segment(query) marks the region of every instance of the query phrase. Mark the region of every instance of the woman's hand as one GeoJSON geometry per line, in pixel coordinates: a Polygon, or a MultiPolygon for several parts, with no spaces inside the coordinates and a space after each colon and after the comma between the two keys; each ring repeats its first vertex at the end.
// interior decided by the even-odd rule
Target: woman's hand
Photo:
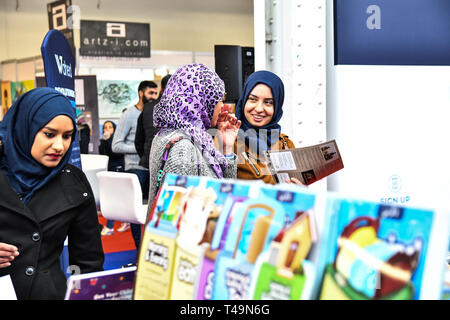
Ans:
{"type": "Polygon", "coordinates": [[[241,125],[241,121],[237,119],[234,115],[230,114],[231,109],[229,105],[224,105],[218,117],[217,124],[218,133],[217,135],[219,139],[219,145],[223,148],[220,148],[223,154],[228,155],[233,153],[234,145],[239,129],[241,125]]]}
{"type": "Polygon", "coordinates": [[[4,243],[0,242],[0,268],[5,268],[10,266],[12,260],[19,255],[18,249],[14,246],[4,243]]]}
{"type": "Polygon", "coordinates": [[[285,182],[291,184],[289,183],[293,183],[298,185],[307,186],[305,185],[301,182],[301,181],[294,177],[292,177],[290,178],[285,180],[285,182]]]}

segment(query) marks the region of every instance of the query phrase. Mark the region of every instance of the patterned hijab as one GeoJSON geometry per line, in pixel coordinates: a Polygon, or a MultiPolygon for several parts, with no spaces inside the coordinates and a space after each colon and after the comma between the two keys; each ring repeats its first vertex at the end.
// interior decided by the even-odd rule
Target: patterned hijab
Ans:
{"type": "Polygon", "coordinates": [[[8,111],[0,125],[0,137],[4,146],[3,155],[0,159],[0,167],[4,172],[9,183],[13,190],[23,198],[22,202],[27,203],[35,192],[42,187],[61,171],[68,162],[71,155],[71,148],[76,132],[76,122],[75,109],[67,98],[56,90],[49,88],[36,88],[22,95],[12,106],[8,111]],[[52,168],[46,167],[35,160],[31,154],[31,151],[37,132],[58,115],[66,115],[72,119],[74,126],[74,131],[71,144],[67,152],[60,162],[57,167],[52,168]]]}
{"type": "Polygon", "coordinates": [[[192,138],[195,143],[201,150],[205,158],[209,163],[219,178],[223,178],[223,172],[227,167],[227,162],[225,158],[216,148],[211,135],[207,131],[211,126],[211,121],[216,104],[222,99],[225,93],[225,87],[224,83],[215,72],[211,70],[203,64],[190,64],[182,67],[175,72],[171,77],[158,104],[155,106],[154,117],[154,127],[160,129],[159,133],[169,130],[180,129],[192,138]]]}
{"type": "Polygon", "coordinates": [[[258,71],[251,74],[246,81],[241,95],[236,106],[236,118],[242,122],[241,128],[245,133],[245,141],[248,146],[257,146],[257,151],[253,150],[256,154],[260,150],[268,150],[277,141],[271,141],[271,137],[275,130],[277,134],[273,136],[279,137],[281,129],[280,125],[278,124],[283,114],[282,108],[284,100],[284,86],[282,80],[274,73],[267,71],[258,71]],[[256,128],[251,125],[247,120],[244,113],[245,105],[252,90],[257,84],[266,84],[271,90],[274,102],[274,111],[272,119],[267,125],[256,128]],[[268,134],[262,134],[263,132],[268,134]]]}

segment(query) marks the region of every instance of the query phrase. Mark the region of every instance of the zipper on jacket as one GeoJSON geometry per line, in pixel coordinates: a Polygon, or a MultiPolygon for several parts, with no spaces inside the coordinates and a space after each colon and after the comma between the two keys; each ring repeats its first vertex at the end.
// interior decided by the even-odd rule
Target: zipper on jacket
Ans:
{"type": "Polygon", "coordinates": [[[249,158],[248,154],[245,152],[242,153],[242,154],[245,160],[248,161],[255,171],[258,176],[260,175],[260,172],[249,158]]]}
{"type": "Polygon", "coordinates": [[[280,139],[282,143],[282,148],[283,150],[288,149],[288,147],[287,143],[284,139],[284,138],[280,136],[280,139]]]}

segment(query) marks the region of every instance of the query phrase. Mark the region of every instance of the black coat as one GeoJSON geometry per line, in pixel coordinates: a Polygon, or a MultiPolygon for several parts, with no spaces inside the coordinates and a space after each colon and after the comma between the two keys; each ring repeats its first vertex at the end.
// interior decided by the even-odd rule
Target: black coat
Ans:
{"type": "Polygon", "coordinates": [[[95,272],[103,270],[104,255],[102,247],[99,224],[94,197],[90,186],[83,172],[78,168],[69,164],[53,179],[42,188],[36,192],[27,205],[23,204],[9,184],[3,171],[0,169],[0,241],[18,247],[19,255],[11,262],[11,266],[6,268],[0,268],[0,277],[9,274],[12,280],[18,299],[63,299],[66,289],[66,277],[61,269],[60,258],[66,236],[68,236],[69,265],[79,266],[81,273],[95,272]]]}
{"type": "Polygon", "coordinates": [[[159,103],[159,99],[155,100],[155,101],[145,104],[143,110],[140,115],[137,121],[135,140],[135,147],[140,157],[139,165],[149,169],[149,156],[153,139],[157,133],[159,129],[156,129],[153,124],[153,115],[154,107],[159,103]]]}
{"type": "Polygon", "coordinates": [[[87,154],[89,153],[90,133],[90,128],[88,124],[84,124],[80,125],[77,126],[79,126],[78,133],[79,137],[80,153],[83,154],[87,154]]]}
{"type": "Polygon", "coordinates": [[[124,163],[124,154],[120,153],[116,153],[112,151],[112,144],[113,136],[115,135],[111,135],[108,139],[100,139],[99,152],[99,154],[103,155],[107,155],[109,157],[108,166],[108,171],[124,171],[125,164],[124,163]]]}

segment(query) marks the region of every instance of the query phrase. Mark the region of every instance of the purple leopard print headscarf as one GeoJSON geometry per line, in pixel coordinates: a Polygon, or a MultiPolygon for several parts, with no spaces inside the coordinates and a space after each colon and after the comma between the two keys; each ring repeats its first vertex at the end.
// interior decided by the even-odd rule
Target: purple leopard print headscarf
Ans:
{"type": "Polygon", "coordinates": [[[215,146],[211,135],[207,131],[211,126],[211,119],[213,115],[215,106],[223,97],[225,93],[225,87],[224,83],[215,72],[202,64],[190,64],[182,67],[175,72],[171,77],[157,106],[155,106],[154,117],[154,126],[160,129],[160,133],[169,129],[181,129],[188,135],[192,137],[197,146],[202,150],[203,155],[207,160],[219,178],[223,178],[223,172],[227,167],[227,162],[223,154],[218,151],[215,146]]]}

